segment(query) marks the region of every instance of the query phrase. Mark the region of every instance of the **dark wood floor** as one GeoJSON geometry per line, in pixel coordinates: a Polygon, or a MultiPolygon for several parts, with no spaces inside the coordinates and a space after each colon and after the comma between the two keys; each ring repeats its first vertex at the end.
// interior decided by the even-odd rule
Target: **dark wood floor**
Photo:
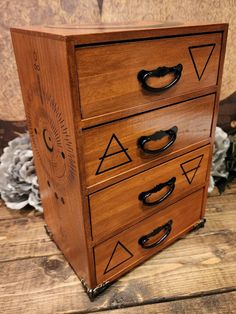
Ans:
{"type": "Polygon", "coordinates": [[[208,207],[206,215],[207,221],[205,228],[191,233],[122,278],[91,304],[78,279],[53,242],[49,239],[44,230],[44,222],[42,216],[36,214],[32,211],[17,212],[8,210],[1,204],[0,209],[0,313],[31,313],[85,313],[105,311],[106,314],[111,311],[115,314],[126,313],[212,313],[236,313],[236,183],[233,183],[223,196],[219,196],[216,190],[208,200],[208,207]]]}

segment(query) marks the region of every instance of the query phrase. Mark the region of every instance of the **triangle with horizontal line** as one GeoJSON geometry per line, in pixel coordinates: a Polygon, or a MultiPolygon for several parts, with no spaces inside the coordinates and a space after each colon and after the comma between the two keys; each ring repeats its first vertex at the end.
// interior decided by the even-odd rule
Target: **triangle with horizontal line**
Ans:
{"type": "Polygon", "coordinates": [[[191,184],[192,183],[195,176],[197,172],[200,167],[200,165],[204,155],[203,154],[196,157],[185,162],[180,165],[183,171],[183,176],[184,174],[189,184],[191,184]]]}
{"type": "Polygon", "coordinates": [[[131,162],[132,160],[128,153],[128,148],[123,147],[123,145],[115,134],[112,134],[108,144],[102,157],[99,158],[100,162],[98,168],[96,172],[96,175],[100,174],[131,162]]]}

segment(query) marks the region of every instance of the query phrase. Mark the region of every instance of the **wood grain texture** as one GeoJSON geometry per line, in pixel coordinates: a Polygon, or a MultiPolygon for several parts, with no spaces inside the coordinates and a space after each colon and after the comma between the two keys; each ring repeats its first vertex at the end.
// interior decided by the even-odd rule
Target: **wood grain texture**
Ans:
{"type": "MultiPolygon", "coordinates": [[[[181,300],[162,303],[155,303],[146,305],[131,307],[123,309],[117,309],[112,311],[112,313],[117,314],[154,314],[152,313],[173,314],[186,313],[199,314],[199,310],[203,314],[225,314],[234,313],[236,309],[235,302],[236,304],[236,292],[228,292],[230,293],[225,293],[213,295],[181,300]]],[[[110,311],[103,311],[104,314],[111,313],[110,311]]],[[[93,312],[96,313],[102,313],[100,312],[93,312]]]]}
{"type": "Polygon", "coordinates": [[[17,310],[20,314],[27,309],[32,313],[50,313],[77,311],[77,312],[116,308],[122,306],[140,305],[146,302],[160,302],[164,299],[182,298],[186,296],[192,296],[201,294],[206,291],[211,294],[216,293],[219,289],[226,291],[235,288],[235,251],[234,247],[235,233],[226,233],[223,234],[218,233],[195,237],[187,237],[159,254],[154,258],[148,261],[142,266],[134,270],[116,283],[103,295],[92,303],[87,298],[77,278],[63,259],[57,256],[45,257],[8,262],[1,265],[0,275],[1,281],[0,289],[1,293],[0,302],[2,310],[9,314],[17,310]],[[20,308],[19,304],[24,304],[24,308],[20,308]],[[6,276],[6,272],[12,276],[6,276]]]}
{"type": "Polygon", "coordinates": [[[162,23],[150,21],[143,22],[142,20],[138,22],[124,23],[104,23],[81,25],[33,25],[25,27],[13,27],[14,31],[25,33],[29,32],[36,35],[60,40],[74,41],[77,46],[89,44],[101,43],[118,41],[154,38],[161,36],[167,36],[191,34],[197,34],[207,32],[218,32],[223,31],[228,27],[226,23],[199,23],[169,22],[162,22],[162,23]]]}
{"type": "Polygon", "coordinates": [[[90,205],[91,221],[93,240],[96,242],[109,236],[115,231],[122,230],[143,218],[148,216],[156,212],[164,209],[170,204],[192,192],[198,188],[205,185],[206,175],[208,165],[209,153],[209,146],[207,146],[172,160],[159,166],[150,169],[119,183],[118,183],[89,196],[90,205]],[[164,200],[158,204],[150,206],[145,205],[139,198],[140,193],[151,190],[156,186],[167,182],[173,178],[177,180],[168,186],[163,187],[160,191],[153,192],[147,199],[147,202],[156,202],[169,192],[174,185],[174,191],[164,200]]]}
{"type": "MultiPolygon", "coordinates": [[[[43,215],[37,215],[33,210],[18,211],[11,211],[1,204],[0,217],[0,228],[1,240],[0,244],[1,248],[1,257],[4,261],[9,260],[14,260],[31,257],[39,255],[46,256],[58,253],[58,251],[55,246],[45,233],[43,215]],[[21,251],[20,247],[27,248],[21,251]]],[[[187,237],[195,237],[199,234],[203,236],[210,233],[214,233],[229,232],[226,230],[236,231],[236,216],[235,205],[236,207],[235,192],[233,189],[236,185],[232,183],[223,196],[215,195],[208,198],[208,203],[206,215],[207,215],[207,223],[205,228],[197,232],[192,233],[187,237]]]]}
{"type": "MultiPolygon", "coordinates": [[[[215,132],[218,118],[219,108],[220,92],[222,84],[222,80],[224,63],[225,57],[226,45],[228,33],[228,29],[227,29],[223,32],[222,37],[222,46],[221,51],[219,68],[218,79],[218,89],[216,95],[216,104],[214,110],[214,115],[212,123],[212,132],[211,145],[212,149],[211,153],[213,157],[214,142],[215,140],[215,132]]],[[[207,178],[206,180],[207,184],[205,188],[204,202],[203,205],[202,212],[202,216],[204,216],[205,212],[207,198],[209,181],[210,179],[211,166],[211,162],[209,159],[207,178]]]]}
{"type": "MultiPolygon", "coordinates": [[[[218,69],[221,44],[221,33],[209,34],[183,37],[159,39],[155,40],[117,44],[78,48],[76,54],[78,66],[78,71],[82,117],[85,118],[102,115],[114,111],[118,111],[141,105],[150,102],[163,99],[168,103],[168,99],[182,94],[191,92],[217,84],[218,69]],[[162,92],[156,93],[144,90],[137,78],[139,71],[144,70],[150,71],[162,66],[171,67],[177,66],[178,64],[182,64],[183,68],[181,77],[178,83],[169,89],[162,92]]],[[[147,83],[153,87],[161,87],[169,84],[173,79],[173,75],[167,75],[160,78],[150,78],[147,83]]]]}
{"type": "MultiPolygon", "coordinates": [[[[226,190],[224,191],[223,195],[230,194],[235,194],[236,192],[236,184],[235,180],[226,186],[226,190]]],[[[212,196],[219,196],[221,195],[218,189],[215,187],[213,191],[210,193],[209,194],[210,198],[212,196]]]]}
{"type": "Polygon", "coordinates": [[[133,107],[119,111],[111,112],[106,114],[85,119],[84,118],[81,122],[79,118],[77,123],[81,124],[82,129],[87,129],[104,123],[105,120],[107,124],[108,123],[117,120],[122,119],[126,117],[134,115],[138,112],[147,112],[153,110],[157,108],[162,108],[169,104],[167,103],[176,104],[185,101],[189,99],[201,97],[203,95],[207,95],[211,94],[216,93],[218,89],[217,86],[210,86],[212,87],[205,88],[197,91],[193,93],[188,93],[177,96],[170,98],[166,101],[163,99],[152,102],[146,103],[137,107],[133,107]]]}
{"type": "MultiPolygon", "coordinates": [[[[226,313],[235,312],[234,296],[229,292],[236,289],[235,267],[236,213],[235,209],[236,203],[235,193],[231,193],[236,183],[233,183],[223,196],[214,195],[208,199],[208,208],[206,212],[207,222],[204,229],[188,234],[185,238],[171,246],[140,266],[118,281],[102,295],[92,303],[87,298],[78,279],[64,259],[60,255],[48,256],[47,246],[41,257],[33,256],[36,251],[27,252],[23,259],[17,261],[18,255],[17,242],[34,243],[33,241],[41,238],[44,230],[42,216],[34,217],[33,212],[28,212],[28,217],[33,216],[33,228],[36,218],[41,227],[42,233],[38,230],[35,234],[30,232],[31,221],[29,218],[26,225],[18,223],[15,237],[10,227],[6,229],[1,222],[0,232],[9,235],[8,245],[15,246],[15,253],[11,250],[11,261],[1,263],[0,274],[0,305],[3,312],[8,314],[19,313],[35,313],[39,314],[56,313],[87,313],[104,310],[110,311],[116,308],[125,307],[128,314],[134,306],[135,314],[146,310],[144,305],[148,303],[152,309],[160,309],[160,313],[173,313],[174,309],[174,299],[181,303],[177,309],[188,309],[191,302],[193,311],[190,313],[199,313],[194,306],[195,302],[200,305],[203,313],[220,313],[226,313]],[[24,234],[24,230],[27,226],[27,237],[24,234]],[[231,302],[226,301],[229,295],[231,302]],[[223,291],[226,298],[222,299],[223,291]]],[[[25,214],[16,211],[13,220],[25,218],[25,214]]],[[[0,206],[0,217],[5,217],[8,210],[0,206]]],[[[0,253],[4,252],[2,242],[0,242],[0,253]]]]}
{"type": "Polygon", "coordinates": [[[176,298],[190,297],[196,295],[200,295],[206,292],[210,294],[216,293],[220,289],[224,291],[235,289],[235,251],[233,243],[235,239],[235,234],[231,236],[215,234],[179,241],[173,246],[159,254],[159,258],[153,258],[124,277],[112,286],[107,292],[92,303],[88,299],[79,281],[63,258],[58,256],[44,257],[8,262],[1,264],[0,275],[1,280],[0,287],[0,303],[2,311],[6,313],[25,313],[26,309],[29,313],[55,313],[76,311],[77,313],[84,312],[89,312],[93,310],[110,309],[143,304],[145,302],[162,302],[164,297],[166,301],[176,298]]]}
{"type": "MultiPolygon", "coordinates": [[[[213,116],[214,104],[214,94],[191,100],[171,106],[132,117],[86,130],[83,131],[84,145],[86,180],[87,186],[90,187],[90,192],[99,187],[107,186],[112,179],[123,173],[127,173],[126,177],[132,169],[141,171],[144,170],[143,165],[153,166],[159,162],[163,162],[163,157],[172,158],[180,154],[184,151],[193,149],[192,145],[202,146],[202,142],[210,139],[211,131],[211,124],[213,116]],[[167,130],[175,126],[178,126],[177,138],[173,145],[163,153],[156,155],[145,154],[137,145],[137,142],[140,137],[150,135],[161,130],[167,130]],[[121,152],[110,157],[108,156],[120,151],[121,152]],[[127,149],[126,154],[120,150],[127,149]],[[105,155],[109,157],[101,159],[105,155]],[[116,138],[112,138],[114,133],[116,138]],[[117,143],[117,139],[121,143],[117,143]],[[129,155],[130,159],[126,156],[129,155]]],[[[161,140],[151,142],[148,148],[154,150],[162,147],[169,141],[168,136],[161,140]]]]}
{"type": "Polygon", "coordinates": [[[229,31],[229,36],[224,75],[221,98],[221,100],[235,91],[235,75],[231,68],[236,68],[235,52],[236,6],[234,1],[225,0],[199,1],[194,2],[187,0],[170,0],[166,2],[162,0],[152,0],[144,1],[134,0],[130,1],[120,0],[114,0],[104,1],[103,6],[102,16],[100,15],[99,8],[96,0],[91,1],[83,0],[77,1],[71,0],[51,1],[47,1],[34,0],[32,3],[26,0],[22,0],[20,4],[17,0],[10,1],[2,0],[0,4],[0,11],[2,12],[0,25],[1,33],[1,71],[2,75],[0,79],[2,92],[0,94],[0,118],[9,120],[13,119],[18,120],[24,119],[24,110],[20,92],[20,88],[12,48],[9,31],[9,27],[39,24],[55,25],[66,24],[73,25],[98,23],[101,21],[105,23],[109,23],[120,22],[125,23],[136,21],[172,22],[177,20],[181,22],[192,22],[192,21],[209,23],[224,22],[229,22],[230,26],[229,31]]]}
{"type": "Polygon", "coordinates": [[[39,179],[41,199],[44,208],[46,221],[54,236],[55,241],[67,257],[80,276],[91,283],[89,264],[90,257],[86,243],[85,227],[83,215],[83,200],[80,188],[79,166],[73,120],[73,105],[70,74],[68,66],[69,58],[65,42],[18,33],[12,31],[13,44],[16,57],[29,131],[31,138],[37,175],[39,179]]]}
{"type": "Polygon", "coordinates": [[[43,223],[42,218],[36,217],[25,217],[19,218],[19,213],[16,219],[0,220],[0,244],[1,250],[0,259],[0,263],[2,262],[21,259],[26,258],[43,256],[47,255],[48,256],[57,254],[61,255],[61,253],[54,243],[50,239],[46,233],[43,227],[43,223]]]}
{"type": "Polygon", "coordinates": [[[22,217],[25,217],[34,215],[34,212],[27,210],[27,208],[19,211],[20,212],[13,210],[8,209],[4,206],[4,202],[0,199],[0,209],[1,207],[0,215],[0,219],[1,221],[4,220],[18,218],[20,213],[22,217]]]}
{"type": "MultiPolygon", "coordinates": [[[[12,28],[12,35],[27,118],[33,149],[46,221],[53,234],[53,238],[79,277],[83,279],[90,288],[94,288],[108,279],[112,281],[126,272],[192,229],[203,217],[207,186],[205,182],[205,174],[209,175],[210,158],[206,159],[201,181],[191,191],[181,186],[177,197],[166,209],[143,220],[144,216],[130,218],[125,230],[118,234],[118,227],[124,228],[124,223],[117,220],[117,225],[105,234],[102,230],[112,217],[99,227],[100,238],[92,240],[91,219],[89,212],[89,194],[108,187],[127,178],[164,162],[213,142],[212,134],[216,119],[218,101],[222,70],[226,35],[221,50],[221,32],[227,29],[227,25],[188,25],[181,27],[175,25],[159,26],[141,23],[136,26],[126,27],[122,26],[102,27],[59,28],[38,26],[22,29],[12,28]],[[135,41],[145,38],[143,51],[134,56],[138,67],[146,62],[146,66],[151,66],[160,50],[170,50],[173,45],[179,54],[184,45],[188,52],[188,62],[184,54],[183,62],[188,69],[191,60],[192,70],[185,73],[190,83],[193,70],[199,87],[192,88],[201,94],[197,97],[192,90],[183,89],[169,97],[176,97],[183,92],[185,96],[191,92],[191,98],[185,101],[184,96],[181,102],[143,112],[137,107],[135,115],[97,125],[83,129],[82,123],[84,111],[83,86],[78,84],[79,80],[88,77],[89,81],[112,72],[112,65],[116,61],[127,69],[129,62],[123,61],[136,50],[135,42],[127,44],[127,52],[122,47],[124,40],[131,39],[135,41]],[[91,60],[98,59],[95,53],[109,55],[114,46],[118,50],[106,65],[90,71],[94,64],[91,60]],[[152,243],[156,249],[144,250],[137,241],[145,234],[145,238],[153,237],[161,243],[152,243]],[[107,41],[122,40],[114,45],[103,44],[106,49],[105,53],[92,44],[103,39],[107,41]],[[176,36],[181,35],[189,35],[176,41],[177,37],[169,39],[148,40],[160,36],[176,36]],[[203,94],[206,90],[217,86],[215,93],[203,94]],[[143,53],[150,49],[150,56],[143,61],[143,53]],[[76,58],[79,51],[85,52],[85,59],[81,58],[76,58]],[[94,48],[77,48],[87,42],[94,48]],[[147,137],[148,141],[143,148],[140,141],[147,137]],[[180,191],[185,190],[187,196],[183,200],[180,191]],[[193,36],[204,30],[206,35],[193,36]],[[219,57],[221,61],[220,73],[218,78],[219,57]],[[76,60],[80,62],[78,72],[76,60]],[[203,48],[208,50],[202,54],[203,48]],[[206,76],[208,65],[210,69],[206,76]],[[156,49],[159,44],[161,49],[156,49]],[[196,187],[198,192],[193,192],[196,187]]],[[[188,175],[200,165],[203,155],[198,155],[199,164],[194,166],[194,152],[191,159],[182,160],[180,166],[189,184],[193,183],[188,175]]],[[[119,80],[114,74],[114,79],[122,94],[127,97],[119,80]]],[[[104,114],[114,111],[113,105],[108,103],[109,110],[99,113],[104,114]]],[[[106,97],[117,96],[111,87],[111,94],[105,92],[106,97]]],[[[26,255],[27,248],[22,248],[22,256],[26,255]]],[[[99,216],[103,212],[103,208],[94,215],[99,216]]],[[[94,90],[101,91],[101,86],[97,85],[94,90]]],[[[145,106],[153,98],[142,102],[145,106]]],[[[101,58],[95,65],[104,63],[101,58]]],[[[158,57],[162,59],[166,56],[161,53],[158,57]]],[[[168,170],[174,172],[175,165],[168,170]]],[[[167,57],[174,61],[174,55],[167,57]]],[[[152,181],[159,175],[157,171],[152,181]]],[[[121,71],[115,66],[115,71],[121,71]]],[[[129,87],[132,93],[132,83],[129,87]]],[[[165,99],[169,102],[167,93],[165,99]]],[[[137,94],[137,99],[143,99],[137,94]]],[[[90,106],[85,101],[86,108],[90,106]]],[[[7,253],[5,259],[10,259],[7,253]]],[[[182,178],[183,173],[177,176],[182,178]]],[[[90,86],[89,91],[94,89],[90,86]]],[[[115,202],[119,201],[116,196],[115,202]]]]}
{"type": "Polygon", "coordinates": [[[115,22],[138,21],[140,20],[145,21],[159,21],[164,22],[179,21],[190,22],[194,21],[211,23],[220,22],[229,22],[229,33],[223,82],[222,89],[221,99],[225,98],[227,95],[232,94],[235,90],[235,80],[232,75],[231,67],[236,67],[236,61],[234,57],[235,45],[235,35],[236,23],[235,19],[236,9],[236,5],[235,1],[221,0],[203,1],[175,0],[164,1],[160,0],[141,1],[137,0],[132,1],[126,0],[113,0],[109,1],[104,1],[103,10],[102,22],[115,22]]]}
{"type": "Polygon", "coordinates": [[[145,220],[143,220],[122,232],[99,245],[94,248],[95,255],[96,271],[97,282],[100,283],[109,279],[111,281],[119,276],[127,270],[132,268],[139,263],[161,250],[165,247],[170,244],[178,237],[184,234],[191,229],[191,227],[199,221],[202,207],[203,190],[202,189],[184,198],[180,201],[174,204],[169,206],[162,211],[153,215],[145,220]],[[144,249],[139,243],[140,238],[150,234],[150,236],[144,246],[154,244],[163,237],[164,234],[167,234],[167,230],[163,229],[157,233],[153,232],[158,228],[170,222],[171,220],[171,227],[170,232],[166,238],[157,245],[152,248],[144,249]]]}

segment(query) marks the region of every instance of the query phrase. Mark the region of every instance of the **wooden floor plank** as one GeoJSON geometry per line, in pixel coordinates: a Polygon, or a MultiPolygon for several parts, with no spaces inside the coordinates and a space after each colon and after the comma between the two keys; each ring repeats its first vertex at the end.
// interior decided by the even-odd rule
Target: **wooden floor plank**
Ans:
{"type": "Polygon", "coordinates": [[[42,217],[22,217],[22,218],[6,220],[0,221],[0,262],[13,260],[18,259],[34,257],[39,256],[46,256],[58,254],[61,254],[57,247],[51,240],[46,233],[44,227],[44,222],[42,217]]]}
{"type": "MultiPolygon", "coordinates": [[[[228,184],[223,194],[222,195],[222,196],[230,194],[236,194],[236,177],[232,182],[228,184]]],[[[214,189],[210,194],[209,192],[209,197],[220,196],[220,194],[217,188],[215,186],[214,189]]]]}
{"type": "Polygon", "coordinates": [[[0,221],[5,220],[11,219],[15,219],[25,217],[41,216],[42,214],[36,211],[32,210],[32,206],[31,208],[30,206],[23,210],[14,210],[6,208],[3,201],[1,199],[0,201],[0,221]]]}
{"type": "Polygon", "coordinates": [[[235,246],[236,238],[236,233],[226,234],[210,234],[203,237],[188,237],[179,241],[125,276],[118,281],[109,289],[92,303],[87,298],[76,276],[63,258],[59,256],[43,257],[6,262],[1,264],[0,273],[0,308],[5,313],[54,313],[75,311],[79,312],[115,308],[137,305],[144,303],[152,303],[175,298],[179,298],[204,293],[212,293],[216,290],[236,289],[236,274],[235,270],[236,250],[235,246]]]}
{"type": "MultiPolygon", "coordinates": [[[[4,205],[4,201],[0,200],[0,220],[21,218],[24,217],[28,217],[37,216],[41,214],[33,210],[29,207],[26,209],[18,211],[14,210],[7,209],[4,205]]],[[[216,203],[217,201],[216,197],[224,198],[227,195],[236,195],[236,179],[232,182],[231,182],[229,186],[221,196],[216,187],[213,192],[208,195],[208,203],[216,203]]]]}
{"type": "Polygon", "coordinates": [[[217,293],[236,289],[236,195],[231,193],[226,193],[222,196],[215,195],[208,198],[208,208],[206,212],[207,223],[204,228],[190,234],[117,281],[114,285],[92,303],[84,292],[79,280],[63,257],[44,231],[44,220],[33,211],[15,212],[0,206],[0,312],[11,313],[80,313],[113,309],[123,307],[131,307],[126,309],[132,313],[152,313],[153,308],[157,307],[159,313],[187,313],[199,305],[202,313],[231,313],[231,308],[225,293],[221,293],[216,296],[211,295],[217,293]],[[217,305],[224,301],[225,306],[217,307],[219,311],[214,312],[214,301],[217,305]],[[204,294],[209,294],[204,299],[195,297],[204,294]],[[154,304],[137,307],[138,305],[154,303],[154,304]],[[194,297],[190,300],[182,300],[180,299],[194,297]],[[191,305],[192,300],[198,301],[191,305]],[[143,312],[136,311],[142,308],[143,312]],[[187,310],[183,311],[185,305],[187,310]]]}
{"type": "Polygon", "coordinates": [[[216,207],[220,205],[233,206],[235,206],[236,204],[236,198],[235,196],[236,194],[228,194],[230,195],[221,196],[217,196],[209,198],[208,199],[207,204],[207,208],[214,207],[216,207]]]}
{"type": "Polygon", "coordinates": [[[212,198],[208,199],[207,207],[205,216],[206,222],[204,229],[200,229],[199,231],[192,233],[188,236],[196,236],[200,235],[203,236],[210,233],[219,233],[236,232],[236,195],[227,195],[223,197],[215,197],[216,202],[212,202],[212,198]]]}
{"type": "MultiPolygon", "coordinates": [[[[127,308],[113,310],[112,314],[152,314],[156,313],[167,314],[180,314],[184,313],[199,314],[230,314],[236,313],[236,292],[228,292],[230,293],[225,293],[207,296],[200,297],[189,299],[184,299],[176,301],[167,302],[150,304],[146,305],[127,308]]],[[[111,311],[104,311],[102,312],[94,312],[94,314],[99,313],[106,314],[111,313],[111,311]]]]}
{"type": "MultiPolygon", "coordinates": [[[[32,213],[27,215],[18,213],[17,218],[4,220],[0,220],[0,262],[38,256],[48,256],[58,254],[60,253],[54,243],[50,239],[46,233],[44,227],[44,221],[42,216],[36,216],[32,213]]],[[[194,237],[199,235],[203,236],[210,233],[229,232],[236,231],[236,197],[232,195],[227,195],[223,197],[215,197],[216,202],[212,202],[212,200],[208,200],[208,208],[206,212],[206,217],[207,221],[205,228],[193,233],[189,236],[194,237]]],[[[0,213],[7,210],[4,208],[0,208],[0,213]]]]}

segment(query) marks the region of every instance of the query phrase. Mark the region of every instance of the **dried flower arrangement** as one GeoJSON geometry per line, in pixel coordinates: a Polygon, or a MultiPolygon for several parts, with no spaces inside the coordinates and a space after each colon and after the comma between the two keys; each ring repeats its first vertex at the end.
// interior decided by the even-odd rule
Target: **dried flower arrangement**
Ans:
{"type": "Polygon", "coordinates": [[[213,191],[215,184],[219,178],[223,178],[227,180],[229,173],[226,168],[225,157],[226,159],[227,152],[230,146],[230,141],[226,132],[223,131],[220,127],[216,127],[215,140],[214,145],[214,149],[212,161],[212,165],[210,181],[208,191],[210,193],[213,191]]]}
{"type": "Polygon", "coordinates": [[[32,150],[29,135],[30,134],[26,133],[9,142],[7,147],[5,147],[2,155],[0,158],[0,191],[1,197],[5,202],[5,203],[8,208],[18,210],[23,208],[27,205],[33,206],[36,210],[43,211],[39,194],[39,189],[35,169],[32,150]]]}
{"type": "MultiPolygon", "coordinates": [[[[18,210],[30,205],[39,211],[43,212],[39,192],[39,188],[33,159],[33,155],[29,135],[30,134],[26,133],[9,142],[7,147],[4,148],[2,156],[0,158],[0,194],[5,203],[8,208],[18,210]]],[[[216,131],[215,142],[210,183],[209,188],[209,192],[213,191],[215,184],[221,193],[224,191],[226,185],[235,177],[236,169],[236,135],[229,135],[217,126],[216,131]]]]}

